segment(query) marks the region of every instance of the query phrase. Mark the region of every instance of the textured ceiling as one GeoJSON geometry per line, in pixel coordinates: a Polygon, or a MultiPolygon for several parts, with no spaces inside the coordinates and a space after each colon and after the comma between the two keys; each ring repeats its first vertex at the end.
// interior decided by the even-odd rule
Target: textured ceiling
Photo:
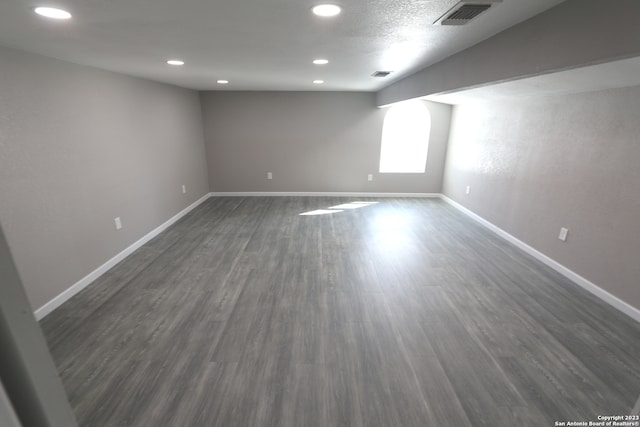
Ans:
{"type": "Polygon", "coordinates": [[[434,26],[433,22],[455,4],[458,0],[343,0],[335,2],[343,7],[343,13],[334,18],[318,18],[309,11],[317,2],[306,0],[58,0],[46,1],[2,0],[0,4],[0,45],[45,55],[69,61],[195,89],[238,90],[333,90],[376,91],[398,79],[451,55],[562,2],[558,0],[505,0],[464,27],[434,26]],[[64,8],[74,15],[70,21],[50,21],[33,14],[32,8],[41,4],[64,8]],[[180,58],[187,63],[182,67],[170,67],[163,62],[171,58],[180,58]],[[393,74],[383,79],[370,77],[375,70],[392,70],[393,74]],[[310,62],[315,58],[327,58],[332,62],[325,66],[315,66],[310,62]],[[231,80],[229,86],[216,85],[218,79],[231,80]],[[323,79],[326,83],[320,87],[311,83],[315,79],[323,79]]]}
{"type": "Polygon", "coordinates": [[[425,99],[449,104],[459,104],[471,102],[480,102],[532,96],[554,95],[585,92],[616,88],[640,86],[640,57],[634,57],[625,59],[531,77],[474,88],[446,93],[427,96],[425,99]]]}

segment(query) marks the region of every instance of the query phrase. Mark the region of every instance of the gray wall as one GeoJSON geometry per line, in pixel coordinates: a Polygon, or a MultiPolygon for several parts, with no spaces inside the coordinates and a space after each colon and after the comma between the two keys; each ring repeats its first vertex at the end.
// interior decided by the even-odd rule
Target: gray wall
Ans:
{"type": "Polygon", "coordinates": [[[11,50],[0,47],[0,218],[32,306],[37,309],[147,233],[208,192],[207,171],[198,93],[191,91],[11,50]],[[113,220],[117,215],[123,219],[123,229],[116,232],[113,220]],[[181,193],[181,184],[187,184],[187,195],[181,193]]]}
{"type": "Polygon", "coordinates": [[[0,426],[5,427],[16,426],[15,415],[19,417],[22,427],[53,427],[62,426],[71,427],[78,426],[57,371],[40,328],[33,315],[2,229],[0,226],[0,395],[0,426]],[[3,409],[7,410],[7,405],[11,405],[16,414],[2,414],[3,409]],[[4,396],[9,398],[10,402],[2,402],[4,396]],[[14,422],[8,421],[4,417],[14,418],[14,422]],[[3,396],[3,387],[8,395],[3,396]]]}
{"type": "Polygon", "coordinates": [[[21,427],[21,423],[18,419],[12,404],[9,399],[1,383],[0,384],[0,424],[4,427],[21,427]]]}
{"type": "Polygon", "coordinates": [[[432,128],[426,174],[378,174],[382,125],[386,109],[375,108],[375,95],[371,93],[321,92],[203,92],[201,96],[209,168],[210,188],[215,192],[267,191],[272,192],[398,192],[411,193],[440,192],[451,108],[445,104],[426,103],[432,115],[432,128]],[[367,182],[367,174],[374,174],[373,182],[367,182]],[[273,180],[267,180],[267,172],[273,172],[273,180]]]}
{"type": "Polygon", "coordinates": [[[474,46],[397,82],[378,92],[377,104],[382,105],[426,95],[482,85],[492,82],[511,80],[519,77],[535,75],[628,57],[640,55],[640,33],[637,29],[637,18],[640,14],[640,2],[636,0],[617,0],[613,1],[591,0],[569,0],[474,46]]]}
{"type": "Polygon", "coordinates": [[[640,87],[636,87],[570,95],[530,98],[461,105],[454,108],[443,193],[499,227],[633,306],[640,307],[640,227],[638,223],[640,216],[640,168],[638,164],[640,157],[640,87]],[[569,228],[569,238],[565,244],[557,238],[561,226],[569,228]],[[471,194],[465,195],[466,185],[471,185],[471,194]]]}

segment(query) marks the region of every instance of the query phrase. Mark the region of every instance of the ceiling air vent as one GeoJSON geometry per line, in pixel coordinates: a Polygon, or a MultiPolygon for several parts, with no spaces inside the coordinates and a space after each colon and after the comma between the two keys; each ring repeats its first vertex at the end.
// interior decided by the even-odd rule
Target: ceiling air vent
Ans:
{"type": "Polygon", "coordinates": [[[480,2],[464,1],[457,4],[438,19],[434,24],[447,25],[465,25],[481,14],[488,10],[493,4],[497,2],[496,0],[485,0],[487,1],[480,2]]]}
{"type": "Polygon", "coordinates": [[[391,75],[391,71],[377,71],[372,74],[372,77],[382,78],[387,77],[390,73],[391,75]]]}

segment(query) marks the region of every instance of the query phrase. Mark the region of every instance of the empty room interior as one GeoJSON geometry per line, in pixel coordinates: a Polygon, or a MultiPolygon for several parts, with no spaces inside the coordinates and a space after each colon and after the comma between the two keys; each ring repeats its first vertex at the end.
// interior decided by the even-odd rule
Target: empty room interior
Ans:
{"type": "Polygon", "coordinates": [[[1,427],[148,426],[640,426],[640,1],[564,0],[293,1],[156,1],[6,0],[0,6],[0,419],[1,427]]]}

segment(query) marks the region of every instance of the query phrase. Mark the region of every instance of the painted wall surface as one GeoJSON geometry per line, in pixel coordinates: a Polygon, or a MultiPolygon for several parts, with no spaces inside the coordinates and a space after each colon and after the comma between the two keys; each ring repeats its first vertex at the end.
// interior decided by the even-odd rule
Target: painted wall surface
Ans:
{"type": "Polygon", "coordinates": [[[570,95],[529,98],[460,105],[454,108],[445,175],[444,193],[467,208],[634,307],[640,307],[640,187],[640,87],[634,87],[570,95]],[[557,238],[561,227],[569,228],[568,240],[564,243],[557,238]],[[471,185],[470,195],[465,194],[466,185],[471,185]]]}
{"type": "Polygon", "coordinates": [[[440,192],[451,107],[447,105],[425,102],[432,115],[432,126],[426,174],[378,174],[382,125],[387,110],[374,107],[374,93],[316,92],[202,92],[201,96],[209,169],[210,187],[213,192],[385,192],[413,193],[440,192]],[[273,173],[273,180],[267,180],[267,172],[273,173]],[[367,181],[367,174],[373,174],[373,181],[367,181]]]}
{"type": "Polygon", "coordinates": [[[196,92],[98,70],[0,47],[0,218],[33,309],[40,307],[153,229],[208,192],[207,171],[199,99],[196,92]],[[123,230],[115,231],[114,217],[122,218],[123,230]],[[187,195],[181,192],[181,184],[187,185],[187,195]]]}
{"type": "Polygon", "coordinates": [[[61,426],[76,427],[77,423],[63,386],[41,330],[33,315],[2,229],[0,226],[0,350],[0,423],[1,427],[16,427],[21,426],[46,427],[61,426]],[[20,424],[16,420],[16,416],[20,418],[20,424]]]}
{"type": "Polygon", "coordinates": [[[640,14],[640,2],[633,0],[617,0],[613,2],[598,0],[569,0],[559,5],[450,57],[386,87],[377,93],[377,106],[428,95],[492,83],[568,69],[640,55],[640,34],[637,30],[637,18],[640,14]]]}

